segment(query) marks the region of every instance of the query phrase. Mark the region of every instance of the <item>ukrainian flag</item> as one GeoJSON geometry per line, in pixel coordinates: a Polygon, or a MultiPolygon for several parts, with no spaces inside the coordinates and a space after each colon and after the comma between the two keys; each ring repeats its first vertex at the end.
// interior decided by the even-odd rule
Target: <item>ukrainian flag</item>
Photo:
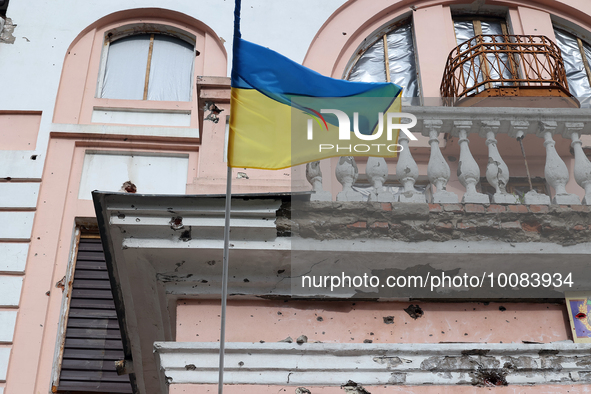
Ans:
{"type": "Polygon", "coordinates": [[[233,53],[234,57],[231,82],[231,106],[228,151],[228,163],[230,167],[266,169],[281,169],[334,156],[365,156],[396,157],[396,151],[389,150],[385,147],[396,143],[398,134],[388,140],[386,129],[386,112],[400,113],[400,95],[402,88],[392,83],[362,83],[329,78],[300,65],[269,49],[235,37],[233,53]],[[325,111],[335,109],[347,114],[351,128],[349,140],[339,140],[339,117],[325,111]],[[358,124],[358,132],[363,135],[374,135],[381,124],[384,130],[380,137],[370,141],[358,138],[354,131],[354,124],[358,124]],[[341,149],[328,149],[329,145],[341,149]],[[379,113],[383,113],[383,119],[378,118],[379,113]],[[312,118],[312,128],[308,123],[312,118]]]}

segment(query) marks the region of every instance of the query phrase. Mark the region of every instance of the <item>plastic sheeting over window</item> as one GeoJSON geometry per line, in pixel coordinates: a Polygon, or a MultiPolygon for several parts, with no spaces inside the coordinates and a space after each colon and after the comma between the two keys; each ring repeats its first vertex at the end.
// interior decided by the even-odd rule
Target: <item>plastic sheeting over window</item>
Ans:
{"type": "Polygon", "coordinates": [[[151,37],[148,33],[123,38],[113,42],[109,45],[101,93],[102,98],[137,100],[144,100],[144,92],[146,85],[146,73],[149,66],[149,77],[147,83],[147,99],[165,101],[190,101],[192,88],[191,81],[193,62],[193,46],[179,38],[156,34],[154,38],[150,64],[148,64],[151,37]]]}
{"type": "MultiPolygon", "coordinates": [[[[497,56],[490,54],[486,55],[486,61],[484,70],[488,73],[489,79],[497,80],[501,79],[501,74],[503,79],[512,79],[513,76],[509,68],[509,60],[506,54],[502,53],[497,56]]],[[[463,20],[459,21],[454,21],[454,28],[458,47],[464,42],[469,41],[468,43],[462,46],[461,50],[463,51],[477,44],[476,40],[472,40],[477,34],[472,20],[463,20]]],[[[484,81],[484,76],[481,72],[476,75],[474,70],[480,70],[481,61],[485,59],[483,53],[482,58],[478,57],[474,58],[474,69],[471,69],[470,63],[464,64],[463,69],[464,77],[467,83],[467,89],[480,82],[484,81]]],[[[481,35],[493,35],[502,36],[504,34],[501,22],[480,20],[481,35]]],[[[503,37],[484,37],[482,41],[487,42],[504,42],[503,37]]],[[[492,83],[492,87],[507,86],[512,85],[512,82],[492,83]]],[[[479,93],[484,90],[485,85],[477,89],[479,93]]]]}
{"type": "Polygon", "coordinates": [[[591,62],[591,47],[586,43],[582,42],[584,51],[584,54],[581,53],[578,42],[577,37],[560,29],[555,28],[554,31],[556,38],[557,44],[561,51],[567,77],[570,93],[580,101],[582,107],[588,108],[591,107],[591,87],[582,56],[586,56],[587,62],[591,62]]]}
{"type": "MultiPolygon", "coordinates": [[[[395,83],[403,87],[403,101],[408,105],[418,105],[419,92],[412,27],[412,23],[408,23],[386,34],[387,49],[390,78],[391,82],[395,83]]],[[[348,80],[354,81],[371,82],[387,82],[384,42],[383,36],[380,39],[366,50],[353,67],[348,80]]]]}
{"type": "MultiPolygon", "coordinates": [[[[457,45],[460,46],[462,43],[472,39],[476,35],[474,30],[473,21],[454,21],[454,27],[457,45]]],[[[469,61],[463,65],[463,73],[467,89],[472,88],[477,83],[482,82],[482,74],[476,75],[472,70],[469,61]]],[[[474,69],[480,69],[480,58],[476,57],[473,59],[474,65],[474,69]]],[[[468,49],[463,47],[459,49],[461,52],[468,49]]],[[[479,89],[480,92],[483,89],[479,89]]]]}

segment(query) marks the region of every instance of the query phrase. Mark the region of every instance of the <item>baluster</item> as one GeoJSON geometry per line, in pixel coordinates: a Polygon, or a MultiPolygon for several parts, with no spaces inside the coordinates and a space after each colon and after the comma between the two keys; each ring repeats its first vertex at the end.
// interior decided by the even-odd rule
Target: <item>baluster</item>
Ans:
{"type": "Polygon", "coordinates": [[[496,191],[492,198],[492,203],[513,204],[517,204],[519,200],[517,196],[507,193],[506,187],[510,177],[508,167],[502,158],[497,147],[497,141],[495,137],[499,130],[500,126],[500,121],[481,121],[481,135],[486,138],[486,144],[488,148],[489,157],[486,172],[486,177],[490,185],[494,187],[496,191]]]}
{"type": "Polygon", "coordinates": [[[555,189],[555,195],[551,202],[555,204],[576,205],[580,205],[579,197],[574,194],[567,193],[565,187],[569,179],[569,174],[567,166],[558,154],[555,148],[555,142],[553,139],[553,134],[557,128],[556,122],[551,122],[539,122],[539,132],[543,135],[546,152],[545,175],[547,182],[555,189]]]}
{"type": "Polygon", "coordinates": [[[328,191],[323,190],[322,179],[322,172],[320,168],[320,161],[315,161],[306,164],[306,177],[308,181],[312,186],[312,190],[314,193],[310,196],[310,201],[332,201],[332,194],[328,191]]]}
{"type": "Polygon", "coordinates": [[[388,166],[385,159],[381,157],[369,157],[366,166],[366,173],[374,189],[369,196],[369,201],[378,202],[395,202],[395,197],[391,192],[383,190],[383,185],[385,182],[388,175],[388,166]]]}
{"type": "Polygon", "coordinates": [[[336,201],[364,201],[364,198],[362,194],[352,189],[352,186],[358,178],[358,168],[354,158],[350,156],[346,157],[340,157],[335,171],[337,179],[342,185],[342,191],[337,194],[336,201]]]}
{"type": "Polygon", "coordinates": [[[575,160],[574,169],[574,176],[577,183],[580,186],[585,190],[585,196],[583,199],[582,204],[587,205],[591,205],[591,163],[588,159],[582,148],[582,143],[580,139],[580,134],[584,127],[584,123],[566,123],[565,134],[569,134],[572,141],[571,145],[574,151],[575,160]]]}
{"type": "Polygon", "coordinates": [[[446,190],[446,186],[449,180],[451,173],[450,168],[443,156],[440,150],[438,136],[443,123],[441,120],[424,120],[424,127],[429,133],[429,143],[431,147],[430,153],[430,157],[428,165],[428,177],[431,184],[435,186],[437,190],[432,196],[432,203],[457,203],[459,199],[455,193],[446,190]]]}
{"type": "Polygon", "coordinates": [[[403,147],[401,152],[399,154],[396,170],[396,174],[404,189],[402,193],[399,197],[400,202],[426,203],[426,198],[424,194],[417,191],[414,186],[419,174],[418,166],[413,158],[409,148],[409,137],[404,133],[400,133],[398,143],[403,147]]]}
{"type": "MultiPolygon", "coordinates": [[[[527,121],[511,121],[510,123],[509,136],[516,139],[521,146],[522,144],[522,140],[527,133],[529,132],[533,125],[532,125],[527,121]]],[[[524,203],[528,205],[534,204],[535,205],[549,205],[551,201],[549,196],[532,189],[524,195],[524,203]]],[[[528,175],[528,180],[530,178],[525,151],[521,151],[524,157],[524,164],[526,168],[528,175]]],[[[523,146],[520,147],[523,149],[523,146]]]]}
{"type": "Polygon", "coordinates": [[[467,137],[468,132],[472,127],[472,121],[456,121],[454,124],[455,129],[458,130],[460,153],[460,157],[457,172],[458,178],[461,184],[467,189],[462,199],[462,203],[490,203],[490,199],[487,195],[477,192],[476,187],[480,180],[480,171],[478,165],[472,155],[469,148],[469,141],[467,137]]]}

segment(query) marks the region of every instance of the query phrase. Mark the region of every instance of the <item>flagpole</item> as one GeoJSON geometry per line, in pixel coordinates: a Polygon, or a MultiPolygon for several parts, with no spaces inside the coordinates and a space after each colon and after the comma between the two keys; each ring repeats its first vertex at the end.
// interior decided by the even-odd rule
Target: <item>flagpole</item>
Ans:
{"type": "MultiPolygon", "coordinates": [[[[219,369],[218,394],[223,394],[224,374],[225,339],[228,284],[229,250],[230,223],[231,207],[231,191],[232,169],[228,160],[226,191],[225,212],[224,243],[223,256],[222,292],[221,299],[221,321],[220,338],[219,361],[219,369]]],[[[234,21],[233,54],[233,67],[232,72],[235,72],[236,56],[237,50],[241,36],[240,29],[240,20],[241,0],[235,0],[234,21]]]]}
{"type": "Polygon", "coordinates": [[[223,256],[222,294],[221,307],[221,322],[220,339],[219,362],[219,371],[218,394],[223,394],[224,365],[225,339],[226,317],[227,292],[228,282],[229,250],[230,220],[231,204],[231,191],[232,169],[228,164],[227,175],[225,211],[224,243],[223,256]]]}

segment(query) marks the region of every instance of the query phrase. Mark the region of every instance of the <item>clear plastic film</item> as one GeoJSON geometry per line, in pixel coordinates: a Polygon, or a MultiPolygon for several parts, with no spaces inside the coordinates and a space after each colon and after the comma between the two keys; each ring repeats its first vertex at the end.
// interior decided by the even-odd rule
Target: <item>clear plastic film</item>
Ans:
{"type": "Polygon", "coordinates": [[[349,81],[367,82],[385,82],[386,80],[385,61],[383,39],[380,38],[377,42],[367,49],[355,64],[350,74],[349,81]]]}
{"type": "MultiPolygon", "coordinates": [[[[554,29],[555,36],[563,58],[570,92],[573,96],[577,97],[581,104],[581,107],[587,108],[591,107],[591,89],[581,53],[578,45],[577,38],[569,33],[558,29],[554,29]]],[[[585,54],[588,61],[591,60],[591,49],[588,45],[584,45],[585,54]]]]}
{"type": "MultiPolygon", "coordinates": [[[[156,34],[154,38],[150,67],[147,100],[174,101],[191,101],[191,81],[193,61],[193,45],[174,37],[156,34]]],[[[101,97],[106,98],[134,100],[142,100],[144,95],[145,82],[150,40],[150,34],[139,34],[116,40],[109,45],[103,83],[101,91],[101,97]]]]}
{"type": "MultiPolygon", "coordinates": [[[[475,34],[473,23],[470,21],[454,21],[454,26],[457,45],[460,46],[460,53],[465,51],[474,44],[472,39],[474,38],[475,34]],[[468,40],[467,44],[460,45],[468,40]]],[[[465,81],[466,89],[473,87],[477,83],[482,81],[482,74],[476,75],[469,62],[463,63],[463,76],[465,81]]],[[[478,57],[473,58],[474,64],[474,70],[480,70],[480,58],[478,57]]],[[[481,91],[484,88],[481,88],[477,91],[481,91]]]]}
{"type": "Polygon", "coordinates": [[[419,90],[418,86],[416,66],[412,26],[411,24],[407,24],[387,34],[388,56],[390,72],[391,82],[403,87],[403,92],[402,97],[407,99],[407,105],[419,103],[410,102],[410,99],[419,98],[419,90]]]}
{"type": "MultiPolygon", "coordinates": [[[[507,53],[499,53],[498,58],[491,54],[487,54],[487,61],[491,79],[500,79],[501,75],[505,79],[512,79],[513,76],[510,70],[509,59],[507,53]]],[[[500,22],[481,21],[482,35],[498,35],[502,36],[504,33],[500,22]]],[[[511,85],[514,83],[508,82],[500,83],[493,84],[494,87],[511,85]]],[[[504,42],[503,37],[494,37],[495,43],[504,42]]],[[[484,42],[493,42],[493,37],[484,37],[484,42]]]]}
{"type": "Polygon", "coordinates": [[[146,34],[141,34],[122,38],[109,44],[101,95],[102,98],[122,99],[133,100],[142,100],[145,82],[145,72],[147,63],[150,39],[150,35],[146,34]]]}
{"type": "Polygon", "coordinates": [[[192,45],[180,39],[173,37],[161,35],[155,35],[149,78],[148,93],[148,100],[175,101],[190,101],[191,97],[191,78],[194,54],[192,45]]]}

